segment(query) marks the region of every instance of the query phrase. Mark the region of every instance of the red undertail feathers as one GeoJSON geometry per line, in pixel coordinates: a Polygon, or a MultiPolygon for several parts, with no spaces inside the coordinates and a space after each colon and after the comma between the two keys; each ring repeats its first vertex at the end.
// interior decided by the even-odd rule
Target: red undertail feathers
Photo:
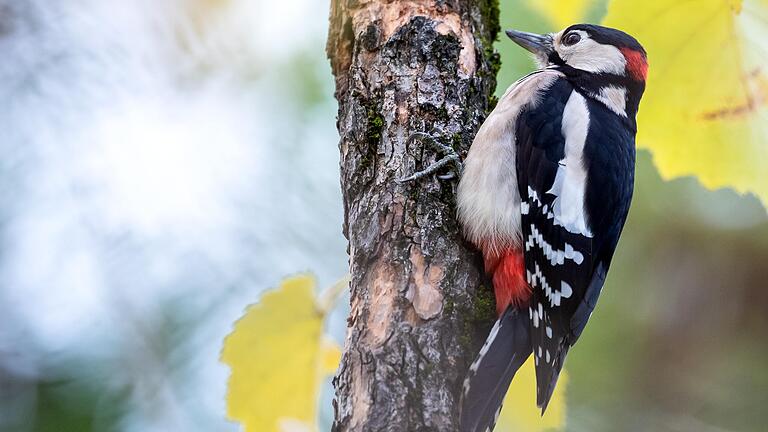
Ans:
{"type": "Polygon", "coordinates": [[[499,318],[510,305],[518,306],[527,303],[531,295],[531,290],[526,280],[525,273],[524,257],[521,250],[508,249],[500,253],[484,252],[486,272],[492,277],[496,302],[497,314],[499,318]]]}

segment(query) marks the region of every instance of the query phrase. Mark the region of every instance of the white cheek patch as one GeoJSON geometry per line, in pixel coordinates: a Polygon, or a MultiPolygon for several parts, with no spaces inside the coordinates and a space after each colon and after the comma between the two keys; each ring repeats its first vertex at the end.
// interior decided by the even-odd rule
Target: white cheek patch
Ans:
{"type": "Polygon", "coordinates": [[[556,44],[556,50],[565,63],[575,68],[589,72],[596,73],[605,72],[624,76],[626,67],[626,59],[619,49],[612,45],[601,44],[589,38],[585,32],[579,32],[582,36],[582,40],[571,46],[567,46],[560,44],[556,44]]]}

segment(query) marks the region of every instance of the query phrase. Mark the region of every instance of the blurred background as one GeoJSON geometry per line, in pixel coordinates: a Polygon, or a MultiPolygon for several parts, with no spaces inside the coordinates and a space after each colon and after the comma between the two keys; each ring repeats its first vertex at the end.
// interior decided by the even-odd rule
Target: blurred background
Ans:
{"type": "MultiPolygon", "coordinates": [[[[0,0],[0,407],[0,431],[238,431],[240,426],[225,419],[225,389],[228,369],[218,361],[221,342],[245,307],[286,275],[309,270],[317,275],[320,286],[328,286],[347,272],[339,181],[333,81],[324,50],[329,5],[327,0],[132,0],[0,0]]],[[[753,196],[703,189],[693,177],[663,182],[655,171],[651,153],[640,151],[633,209],[599,306],[577,348],[569,355],[568,431],[764,431],[768,420],[768,222],[764,206],[753,196]]],[[[541,32],[556,30],[530,1],[501,1],[502,26],[541,32]]],[[[533,66],[525,54],[503,39],[496,44],[503,62],[498,94],[533,66]]],[[[328,331],[339,341],[343,340],[345,305],[332,315],[328,331]]],[[[587,12],[587,21],[600,22],[606,2],[596,1],[587,12]]],[[[331,407],[324,402],[321,415],[327,427],[331,407]]]]}

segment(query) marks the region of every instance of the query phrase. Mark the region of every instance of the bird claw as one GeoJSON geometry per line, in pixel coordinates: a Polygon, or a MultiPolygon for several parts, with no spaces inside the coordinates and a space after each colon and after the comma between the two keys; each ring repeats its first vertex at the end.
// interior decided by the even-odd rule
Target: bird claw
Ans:
{"type": "Polygon", "coordinates": [[[437,175],[438,179],[443,180],[449,180],[460,177],[463,167],[460,157],[456,151],[451,147],[441,143],[432,135],[422,132],[415,132],[407,138],[409,144],[416,140],[422,140],[431,146],[437,152],[444,156],[424,169],[406,177],[395,180],[400,184],[424,178],[430,175],[448,165],[453,165],[453,170],[447,174],[437,175]]]}

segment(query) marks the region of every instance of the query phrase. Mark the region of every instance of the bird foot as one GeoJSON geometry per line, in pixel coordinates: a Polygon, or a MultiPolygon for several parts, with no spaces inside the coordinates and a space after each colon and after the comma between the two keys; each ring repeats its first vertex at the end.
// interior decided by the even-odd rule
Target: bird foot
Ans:
{"type": "Polygon", "coordinates": [[[446,174],[436,176],[442,180],[448,180],[462,176],[461,175],[463,167],[460,157],[456,151],[451,147],[441,143],[432,135],[422,132],[414,132],[408,139],[409,144],[416,140],[422,140],[435,150],[439,154],[443,155],[443,157],[424,169],[413,174],[407,177],[398,179],[397,182],[401,184],[424,178],[434,173],[444,167],[450,165],[453,167],[452,171],[446,174]]]}

